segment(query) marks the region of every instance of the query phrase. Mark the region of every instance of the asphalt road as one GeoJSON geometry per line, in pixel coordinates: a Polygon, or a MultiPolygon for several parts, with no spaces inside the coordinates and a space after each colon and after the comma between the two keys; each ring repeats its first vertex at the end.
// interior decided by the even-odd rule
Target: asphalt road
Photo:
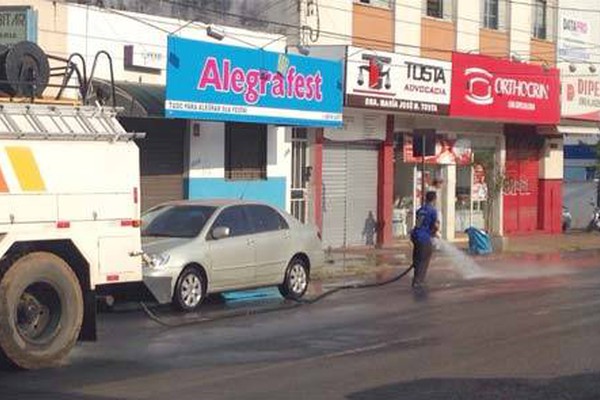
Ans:
{"type": "MultiPolygon", "coordinates": [[[[558,261],[515,260],[487,265],[493,277],[464,280],[455,272],[440,263],[430,271],[430,288],[426,296],[415,296],[405,280],[381,288],[349,291],[336,294],[314,305],[273,313],[255,314],[176,328],[166,328],[150,320],[140,311],[115,312],[100,315],[100,342],[78,345],[67,365],[53,370],[26,372],[0,372],[0,399],[307,399],[419,399],[436,400],[545,399],[600,399],[600,258],[595,254],[558,261]]],[[[156,312],[170,322],[190,322],[213,315],[280,304],[280,300],[273,298],[210,306],[199,315],[177,316],[161,308],[156,312]]]]}

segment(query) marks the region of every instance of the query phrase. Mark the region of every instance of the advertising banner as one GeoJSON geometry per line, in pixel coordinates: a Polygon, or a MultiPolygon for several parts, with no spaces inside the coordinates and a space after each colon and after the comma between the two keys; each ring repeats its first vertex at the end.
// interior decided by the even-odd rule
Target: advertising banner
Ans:
{"type": "MultiPolygon", "coordinates": [[[[472,161],[472,151],[471,142],[467,139],[450,139],[439,136],[436,139],[435,156],[425,156],[425,163],[430,164],[457,165],[469,165],[472,161]]],[[[409,134],[405,134],[403,138],[403,161],[407,163],[418,163],[422,162],[422,157],[413,157],[413,137],[409,134]]]]}
{"type": "Polygon", "coordinates": [[[346,79],[346,105],[350,107],[366,108],[393,111],[401,111],[440,115],[447,115],[450,101],[451,69],[451,63],[443,61],[405,56],[400,54],[366,50],[354,47],[348,47],[347,52],[346,79]]]}
{"type": "Polygon", "coordinates": [[[167,81],[165,111],[167,117],[176,118],[247,122],[286,125],[337,127],[342,125],[342,62],[295,55],[289,55],[251,48],[240,47],[185,39],[171,35],[168,40],[167,81]]]}
{"type": "Polygon", "coordinates": [[[564,0],[565,5],[559,9],[557,50],[559,55],[561,75],[561,114],[562,118],[592,121],[600,121],[600,58],[596,49],[600,45],[600,8],[597,0],[564,0]],[[588,12],[595,9],[599,12],[588,12]]]}
{"type": "Polygon", "coordinates": [[[522,63],[518,63],[484,56],[458,53],[453,53],[453,67],[450,115],[456,117],[465,117],[498,121],[505,121],[538,124],[556,124],[560,121],[559,82],[559,73],[557,69],[522,63]]]}

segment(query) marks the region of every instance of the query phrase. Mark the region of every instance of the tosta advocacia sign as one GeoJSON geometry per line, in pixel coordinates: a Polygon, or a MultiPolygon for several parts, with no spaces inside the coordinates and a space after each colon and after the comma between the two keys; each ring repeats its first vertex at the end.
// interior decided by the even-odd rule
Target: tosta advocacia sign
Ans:
{"type": "Polygon", "coordinates": [[[451,63],[443,61],[401,55],[396,53],[391,53],[358,48],[350,46],[347,50],[346,81],[346,105],[350,107],[366,108],[381,110],[419,113],[424,114],[447,115],[450,101],[451,63]]]}
{"type": "Polygon", "coordinates": [[[35,13],[31,7],[27,6],[0,6],[0,45],[10,45],[18,42],[27,40],[32,41],[36,41],[37,31],[37,26],[35,13]]]}

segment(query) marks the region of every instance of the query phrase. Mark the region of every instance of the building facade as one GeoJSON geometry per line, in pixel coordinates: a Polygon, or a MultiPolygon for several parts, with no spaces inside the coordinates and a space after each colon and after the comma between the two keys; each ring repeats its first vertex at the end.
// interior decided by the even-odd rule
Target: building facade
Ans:
{"type": "MultiPolygon", "coordinates": [[[[24,8],[37,17],[30,20],[29,29],[37,34],[37,43],[51,56],[66,59],[76,53],[82,56],[73,60],[90,85],[88,90],[94,100],[102,102],[102,94],[110,93],[110,80],[115,81],[117,105],[123,108],[120,119],[126,129],[146,133],[146,138],[138,142],[141,152],[141,188],[142,208],[147,209],[161,202],[189,198],[240,198],[265,201],[280,208],[290,210],[293,184],[292,161],[296,162],[297,151],[294,140],[305,126],[332,126],[342,124],[335,121],[336,109],[341,109],[341,90],[337,86],[341,75],[341,64],[324,65],[312,57],[288,55],[286,37],[278,34],[225,26],[194,23],[180,19],[80,4],[67,4],[43,0],[31,1],[17,0],[10,5],[24,8]],[[262,93],[264,75],[279,72],[278,55],[285,55],[286,72],[296,71],[293,95],[277,97],[262,93]],[[243,83],[233,83],[228,100],[224,90],[209,75],[205,89],[200,90],[198,80],[202,72],[201,52],[214,57],[214,69],[204,68],[208,73],[226,74],[221,67],[229,62],[234,79],[246,79],[243,83]],[[203,93],[204,97],[192,99],[195,105],[220,105],[221,110],[210,113],[177,113],[165,106],[172,100],[182,101],[181,95],[203,93]],[[174,58],[189,67],[171,87],[174,94],[169,99],[168,70],[174,58]],[[171,37],[189,41],[193,51],[175,53],[167,44],[171,37]],[[312,68],[318,76],[307,84],[312,68]],[[252,85],[259,90],[259,98],[253,98],[252,85]],[[270,102],[271,111],[265,114],[265,101],[270,102]],[[238,87],[244,86],[248,89],[243,93],[238,87]],[[298,75],[305,81],[298,85],[298,75]],[[307,90],[315,92],[309,98],[307,90]],[[327,108],[334,113],[321,112],[327,108]],[[185,82],[188,77],[195,82],[185,82]]],[[[65,92],[66,96],[75,98],[81,95],[73,88],[65,92]]],[[[71,84],[76,86],[80,83],[73,77],[71,84]]]]}
{"type": "Polygon", "coordinates": [[[600,54],[598,50],[600,43],[600,3],[588,0],[580,1],[562,0],[560,4],[558,38],[557,42],[562,88],[562,107],[561,112],[562,120],[559,129],[564,138],[564,205],[571,211],[573,228],[585,228],[589,223],[594,207],[598,201],[598,156],[596,148],[600,137],[598,125],[600,121],[600,54]]]}
{"type": "Polygon", "coordinates": [[[315,171],[309,193],[313,220],[322,227],[325,243],[334,246],[369,244],[373,242],[372,227],[376,230],[375,243],[386,244],[406,235],[412,225],[412,216],[420,203],[421,182],[425,179],[425,190],[438,190],[443,236],[449,239],[462,235],[467,226],[486,228],[497,236],[560,231],[563,177],[562,136],[557,127],[559,123],[559,79],[557,66],[558,2],[531,0],[516,2],[500,0],[456,1],[451,0],[423,1],[396,0],[318,1],[300,1],[286,15],[275,9],[265,18],[301,28],[285,32],[292,41],[311,48],[316,54],[346,60],[345,77],[344,130],[317,130],[310,141],[315,171]],[[415,133],[435,130],[435,154],[426,159],[424,172],[412,146],[415,133]],[[367,186],[361,191],[356,172],[338,166],[358,157],[367,186]]]}
{"type": "MultiPolygon", "coordinates": [[[[239,28],[226,28],[220,44],[333,60],[344,65],[338,88],[343,96],[343,127],[334,127],[323,122],[292,124],[270,120],[260,133],[248,131],[243,137],[253,143],[267,142],[259,179],[228,179],[228,131],[244,131],[235,119],[217,120],[160,118],[164,126],[159,127],[158,119],[132,118],[131,129],[158,131],[147,140],[148,154],[146,197],[162,201],[182,187],[177,197],[248,196],[266,199],[321,228],[325,244],[331,247],[390,243],[407,235],[424,189],[438,191],[444,238],[458,238],[469,225],[484,228],[499,236],[560,231],[560,212],[563,194],[563,148],[564,126],[591,126],[578,122],[565,124],[565,98],[561,120],[559,72],[566,79],[559,38],[563,33],[558,0],[335,0],[253,1],[250,9],[247,1],[205,2],[182,9],[162,8],[152,11],[142,2],[129,2],[139,14],[117,9],[101,9],[77,4],[65,5],[38,0],[40,43],[60,53],[82,52],[90,64],[97,49],[108,47],[110,54],[124,54],[115,71],[125,99],[148,114],[148,96],[132,93],[136,88],[166,85],[167,43],[170,34],[206,42],[216,41],[207,35],[206,22],[230,22],[239,28]],[[418,154],[418,134],[433,133],[432,154],[423,160],[418,154]],[[201,21],[192,24],[170,17],[180,14],[201,21]],[[180,132],[179,139],[158,132],[180,132]],[[170,162],[155,162],[162,153],[170,162]],[[125,35],[118,27],[125,26],[132,33],[125,35]],[[168,193],[160,194],[169,178],[168,193]]],[[[100,62],[97,76],[107,80],[108,70],[100,62]]],[[[32,4],[25,0],[14,0],[20,4],[32,4]]]]}

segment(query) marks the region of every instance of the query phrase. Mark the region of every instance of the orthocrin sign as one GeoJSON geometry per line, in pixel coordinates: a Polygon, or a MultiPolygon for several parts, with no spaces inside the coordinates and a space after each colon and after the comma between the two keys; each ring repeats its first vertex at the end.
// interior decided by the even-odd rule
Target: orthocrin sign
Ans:
{"type": "Polygon", "coordinates": [[[452,59],[453,63],[452,88],[450,111],[450,116],[540,124],[555,124],[559,122],[560,116],[559,91],[559,71],[554,68],[544,68],[540,66],[495,59],[490,57],[458,53],[454,53],[452,59]]]}

